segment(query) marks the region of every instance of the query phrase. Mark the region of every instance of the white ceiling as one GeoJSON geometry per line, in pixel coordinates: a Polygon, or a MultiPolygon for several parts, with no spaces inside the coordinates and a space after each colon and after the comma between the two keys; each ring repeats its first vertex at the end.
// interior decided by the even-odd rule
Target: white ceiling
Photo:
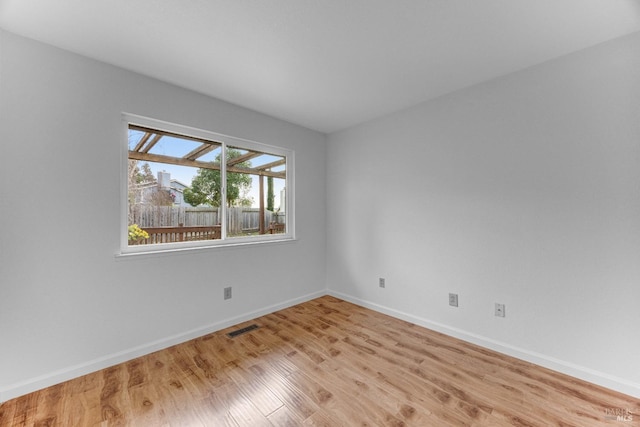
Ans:
{"type": "Polygon", "coordinates": [[[640,30],[640,0],[259,0],[0,0],[0,28],[246,107],[313,129],[329,133],[387,114],[441,95],[618,37],[640,30]]]}

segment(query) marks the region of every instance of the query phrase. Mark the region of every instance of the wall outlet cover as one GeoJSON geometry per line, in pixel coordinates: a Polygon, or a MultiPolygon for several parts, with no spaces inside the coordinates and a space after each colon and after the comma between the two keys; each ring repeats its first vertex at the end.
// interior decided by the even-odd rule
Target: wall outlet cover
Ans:
{"type": "Polygon", "coordinates": [[[458,307],[458,294],[453,293],[449,293],[449,305],[454,307],[458,307]]]}

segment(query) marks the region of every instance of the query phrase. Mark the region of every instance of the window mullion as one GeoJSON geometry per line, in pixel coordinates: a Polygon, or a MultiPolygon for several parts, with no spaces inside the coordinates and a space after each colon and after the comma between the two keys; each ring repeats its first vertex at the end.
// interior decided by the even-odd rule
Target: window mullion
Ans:
{"type": "Polygon", "coordinates": [[[220,170],[221,180],[221,187],[220,191],[221,195],[220,199],[221,225],[221,239],[223,240],[227,239],[227,208],[226,204],[227,182],[226,176],[227,162],[226,160],[227,156],[227,144],[223,141],[221,148],[220,170]]]}

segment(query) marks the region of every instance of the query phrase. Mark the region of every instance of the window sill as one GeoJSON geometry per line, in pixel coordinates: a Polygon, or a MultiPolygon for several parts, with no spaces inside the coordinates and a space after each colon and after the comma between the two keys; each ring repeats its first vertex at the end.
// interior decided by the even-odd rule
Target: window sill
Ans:
{"type": "Polygon", "coordinates": [[[260,241],[238,241],[240,242],[227,241],[223,243],[212,245],[206,245],[183,247],[174,247],[150,250],[146,251],[122,251],[115,254],[115,259],[123,259],[141,257],[145,257],[166,256],[186,254],[205,251],[209,251],[221,249],[240,248],[244,248],[265,245],[275,245],[293,243],[298,239],[291,237],[285,237],[281,239],[275,239],[260,241]]]}

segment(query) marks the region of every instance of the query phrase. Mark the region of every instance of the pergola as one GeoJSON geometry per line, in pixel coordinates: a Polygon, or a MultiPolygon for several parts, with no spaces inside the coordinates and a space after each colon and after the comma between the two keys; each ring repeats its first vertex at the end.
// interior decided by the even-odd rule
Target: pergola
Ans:
{"type": "MultiPolygon", "coordinates": [[[[221,170],[221,165],[219,161],[204,161],[200,159],[215,150],[222,147],[222,143],[200,138],[147,128],[142,126],[130,124],[128,129],[140,132],[141,137],[136,141],[129,141],[128,159],[144,161],[215,170],[221,170]],[[194,148],[184,150],[177,155],[170,155],[153,153],[153,149],[164,136],[197,143],[194,148]]],[[[286,169],[276,171],[272,170],[286,164],[286,158],[282,156],[241,148],[242,155],[226,160],[226,172],[246,174],[259,176],[259,197],[260,235],[265,233],[264,177],[286,178],[286,169]],[[247,167],[238,165],[250,159],[255,166],[247,167]]],[[[177,146],[175,151],[180,151],[177,146]]]]}

